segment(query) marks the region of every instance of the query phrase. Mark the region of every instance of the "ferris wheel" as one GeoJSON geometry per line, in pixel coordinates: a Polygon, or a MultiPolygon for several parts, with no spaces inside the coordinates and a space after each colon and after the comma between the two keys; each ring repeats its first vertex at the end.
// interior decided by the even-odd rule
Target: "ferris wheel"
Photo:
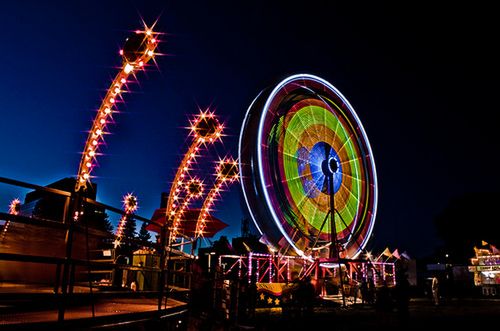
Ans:
{"type": "Polygon", "coordinates": [[[304,257],[318,256],[314,253],[337,250],[339,258],[355,258],[366,245],[374,225],[377,206],[377,179],[374,159],[367,136],[359,118],[348,101],[333,85],[318,77],[306,74],[300,74],[286,78],[278,84],[261,92],[250,105],[243,123],[239,145],[240,172],[245,200],[256,227],[267,242],[282,252],[291,250],[304,257]]]}

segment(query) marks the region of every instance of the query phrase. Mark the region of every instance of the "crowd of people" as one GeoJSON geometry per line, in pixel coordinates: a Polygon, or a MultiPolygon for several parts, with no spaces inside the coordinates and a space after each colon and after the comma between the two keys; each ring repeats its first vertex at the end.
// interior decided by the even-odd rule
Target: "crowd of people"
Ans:
{"type": "MultiPolygon", "coordinates": [[[[200,323],[196,329],[203,330],[203,323],[213,324],[215,320],[224,320],[228,323],[251,323],[254,317],[257,304],[261,304],[258,299],[260,294],[255,277],[250,280],[237,278],[229,280],[217,281],[217,272],[209,274],[198,265],[194,264],[193,269],[191,308],[191,314],[194,320],[200,323]]],[[[374,307],[381,317],[388,316],[394,311],[403,320],[407,320],[409,316],[410,286],[405,265],[397,267],[395,287],[386,283],[375,285],[372,277],[366,277],[358,282],[347,279],[343,282],[344,295],[348,296],[350,303],[359,303],[363,305],[374,307]]],[[[313,315],[314,308],[320,301],[320,295],[324,294],[325,288],[329,285],[328,291],[332,292],[335,284],[337,284],[337,293],[341,295],[340,284],[334,283],[334,279],[327,279],[323,282],[317,282],[309,276],[301,277],[293,272],[291,281],[287,284],[279,298],[279,303],[283,316],[293,318],[303,318],[313,315]]]]}

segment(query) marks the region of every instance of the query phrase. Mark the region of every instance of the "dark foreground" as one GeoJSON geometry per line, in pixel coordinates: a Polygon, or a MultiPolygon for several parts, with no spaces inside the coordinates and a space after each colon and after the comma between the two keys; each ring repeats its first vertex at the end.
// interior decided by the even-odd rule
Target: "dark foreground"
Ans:
{"type": "Polygon", "coordinates": [[[306,331],[321,330],[415,330],[441,330],[450,331],[454,329],[461,330],[490,328],[497,329],[500,322],[500,299],[454,299],[435,307],[429,299],[412,299],[407,314],[398,312],[395,308],[384,311],[372,306],[357,304],[345,307],[339,306],[328,306],[315,307],[312,312],[308,313],[294,311],[290,312],[284,312],[278,309],[257,309],[255,317],[239,323],[224,324],[213,321],[200,324],[189,323],[191,330],[302,330],[306,331]]]}
{"type": "MultiPolygon", "coordinates": [[[[407,313],[402,313],[395,308],[391,308],[383,310],[376,306],[361,304],[352,304],[345,307],[336,303],[317,305],[309,312],[293,309],[284,311],[279,308],[266,308],[256,309],[254,316],[238,321],[225,321],[214,315],[196,315],[192,312],[184,314],[176,310],[175,315],[170,319],[158,319],[145,313],[149,309],[140,314],[134,311],[135,321],[131,321],[130,315],[121,322],[113,320],[109,324],[105,323],[86,325],[83,321],[61,325],[54,323],[42,324],[44,323],[26,324],[25,317],[13,311],[0,317],[0,330],[73,330],[126,330],[135,331],[156,330],[194,330],[198,331],[211,330],[302,330],[306,331],[321,330],[365,330],[369,331],[380,330],[388,331],[393,330],[441,330],[446,331],[475,329],[497,329],[500,322],[500,299],[465,298],[461,299],[451,299],[438,306],[434,306],[429,298],[418,298],[410,301],[407,313]]],[[[114,313],[126,311],[119,310],[124,308],[117,301],[114,305],[114,313]]],[[[70,315],[76,312],[69,310],[70,315]]],[[[73,316],[77,319],[82,316],[73,316]]]]}

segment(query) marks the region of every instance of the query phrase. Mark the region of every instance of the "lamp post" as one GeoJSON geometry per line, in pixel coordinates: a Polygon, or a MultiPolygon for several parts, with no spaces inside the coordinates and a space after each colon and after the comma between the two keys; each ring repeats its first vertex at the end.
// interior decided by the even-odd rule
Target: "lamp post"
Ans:
{"type": "Polygon", "coordinates": [[[210,253],[206,253],[204,254],[208,256],[208,272],[210,275],[211,271],[211,257],[217,253],[215,252],[208,252],[210,253]]]}

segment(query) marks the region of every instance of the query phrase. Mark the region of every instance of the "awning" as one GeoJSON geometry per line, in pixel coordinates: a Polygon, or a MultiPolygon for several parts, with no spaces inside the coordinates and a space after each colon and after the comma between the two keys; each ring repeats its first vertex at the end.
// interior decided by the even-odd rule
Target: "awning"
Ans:
{"type": "MultiPolygon", "coordinates": [[[[184,212],[178,227],[178,234],[190,237],[195,237],[196,225],[201,209],[188,209],[184,211],[184,212]]],[[[210,238],[220,231],[229,225],[209,214],[206,218],[204,232],[202,237],[210,238]]],[[[160,208],[156,209],[151,219],[151,221],[162,224],[166,224],[165,223],[167,219],[166,212],[166,208],[160,208]]],[[[147,230],[159,233],[160,231],[159,227],[153,224],[147,225],[147,230]]]]}

